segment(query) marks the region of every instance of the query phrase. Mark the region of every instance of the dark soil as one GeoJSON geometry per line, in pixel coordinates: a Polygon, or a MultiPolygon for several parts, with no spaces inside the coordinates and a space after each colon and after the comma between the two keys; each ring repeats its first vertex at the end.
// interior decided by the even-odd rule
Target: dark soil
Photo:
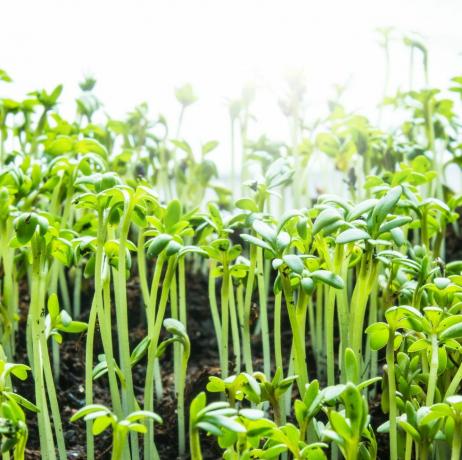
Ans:
{"type": "MultiPolygon", "coordinates": [[[[194,397],[200,392],[205,390],[209,376],[220,374],[217,346],[214,336],[207,292],[207,280],[200,275],[190,275],[187,282],[188,330],[192,347],[188,370],[186,393],[186,409],[194,397]]],[[[56,383],[69,459],[85,459],[86,432],[84,422],[70,423],[69,419],[76,410],[84,405],[84,386],[85,334],[77,335],[68,334],[61,346],[61,375],[56,383]]],[[[156,443],[161,459],[178,459],[177,441],[176,401],[174,396],[172,363],[171,356],[167,353],[161,361],[164,389],[164,398],[156,404],[156,411],[163,419],[163,425],[156,425],[156,443]]],[[[141,301],[137,282],[135,278],[129,283],[128,290],[130,327],[132,348],[146,335],[146,328],[140,315],[141,301]]],[[[26,312],[29,301],[26,286],[22,286],[21,320],[17,361],[27,363],[27,356],[24,337],[26,312]]],[[[26,458],[31,460],[40,459],[37,423],[35,416],[28,412],[29,438],[26,458]]],[[[95,438],[96,459],[110,459],[111,440],[109,431],[95,438]]],[[[216,443],[215,438],[202,435],[203,459],[214,460],[221,458],[221,450],[216,443]]],[[[145,362],[141,361],[134,369],[133,374],[134,384],[138,399],[142,406],[145,375],[145,362]]],[[[104,377],[94,382],[94,403],[108,404],[108,381],[104,377]]],[[[380,410],[379,398],[371,401],[371,418],[374,429],[385,420],[380,410]]],[[[34,402],[34,388],[30,378],[27,382],[18,382],[17,389],[20,394],[34,402]]],[[[260,337],[254,337],[252,343],[255,369],[260,370],[262,362],[260,337]]],[[[284,357],[290,353],[290,330],[287,318],[283,318],[283,335],[284,357]]],[[[380,459],[388,458],[388,441],[386,436],[379,436],[378,441],[380,459]]],[[[315,358],[308,343],[308,358],[311,379],[316,377],[315,358]]],[[[95,343],[95,357],[102,352],[101,343],[95,343]]],[[[85,286],[83,292],[92,293],[92,286],[85,286]]],[[[82,305],[89,305],[91,299],[84,297],[82,305]]],[[[88,318],[88,310],[82,314],[83,321],[88,318]]],[[[269,312],[269,320],[272,325],[272,312],[269,312]]],[[[214,397],[209,394],[208,401],[214,397]]],[[[116,340],[113,347],[117,347],[116,340]]]]}
{"type": "Polygon", "coordinates": [[[446,262],[449,262],[458,260],[462,260],[462,208],[458,208],[456,211],[459,215],[459,219],[455,224],[451,224],[447,226],[445,243],[446,245],[445,249],[446,255],[446,262]]]}

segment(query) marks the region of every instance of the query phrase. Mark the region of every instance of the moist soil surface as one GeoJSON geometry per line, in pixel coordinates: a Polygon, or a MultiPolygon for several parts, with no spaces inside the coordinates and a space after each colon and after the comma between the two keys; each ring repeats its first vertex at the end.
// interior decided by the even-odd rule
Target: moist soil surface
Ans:
{"type": "MultiPolygon", "coordinates": [[[[214,336],[207,292],[207,280],[201,275],[189,275],[187,282],[188,333],[191,341],[191,355],[188,367],[185,401],[187,410],[191,400],[199,393],[205,390],[209,376],[220,374],[217,346],[214,336]]],[[[84,421],[70,423],[69,420],[75,411],[85,404],[84,384],[85,334],[67,334],[60,348],[60,375],[56,382],[58,396],[69,459],[85,459],[86,434],[84,421]]],[[[161,401],[156,402],[156,411],[163,419],[163,425],[156,425],[156,443],[161,459],[169,460],[178,459],[177,439],[176,401],[174,393],[172,359],[169,350],[161,360],[164,395],[161,401]]],[[[133,279],[128,286],[131,349],[146,336],[146,327],[140,315],[142,310],[137,279],[133,279]]],[[[27,286],[23,285],[21,289],[21,320],[18,342],[16,362],[28,363],[24,335],[26,314],[29,302],[27,286]]],[[[26,458],[32,460],[41,459],[36,416],[29,412],[27,416],[29,431],[26,458]]],[[[95,438],[95,458],[100,459],[110,459],[111,449],[111,441],[110,430],[95,438]]],[[[133,380],[138,401],[142,407],[146,364],[144,359],[133,368],[133,380]]],[[[222,451],[218,446],[214,437],[203,435],[201,440],[204,459],[209,460],[220,459],[222,451]]],[[[94,381],[94,403],[110,405],[107,379],[103,377],[94,381]]],[[[370,400],[371,423],[376,429],[385,419],[380,409],[380,395],[370,400]]],[[[34,386],[31,378],[22,383],[16,379],[16,391],[34,402],[34,386]]],[[[291,335],[287,316],[282,321],[283,335],[283,356],[289,356],[291,335]]],[[[256,336],[252,340],[255,370],[261,370],[262,366],[260,337],[256,336]]],[[[377,433],[378,459],[388,459],[388,437],[377,433]]],[[[310,378],[318,378],[322,383],[323,377],[316,375],[315,360],[309,343],[307,353],[310,372],[310,378]]],[[[83,287],[82,305],[88,307],[91,301],[84,293],[92,293],[92,286],[88,285],[83,287]]],[[[95,358],[103,350],[95,335],[95,358]]],[[[81,320],[88,319],[88,308],[82,308],[81,320]]],[[[214,399],[214,394],[207,394],[208,403],[214,399]]],[[[114,349],[117,349],[116,335],[114,330],[114,349]]],[[[272,311],[268,316],[272,326],[272,311]]],[[[234,369],[231,362],[230,369],[234,369]]]]}

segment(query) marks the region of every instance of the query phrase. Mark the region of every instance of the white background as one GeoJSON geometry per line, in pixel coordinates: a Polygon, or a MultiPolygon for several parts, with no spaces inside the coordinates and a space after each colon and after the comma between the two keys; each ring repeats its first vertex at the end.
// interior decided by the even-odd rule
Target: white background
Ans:
{"type": "Polygon", "coordinates": [[[138,103],[147,101],[153,114],[161,112],[175,125],[179,108],[174,96],[174,88],[186,82],[192,83],[200,99],[186,114],[182,135],[194,144],[212,139],[222,140],[221,145],[213,156],[223,166],[227,165],[229,124],[225,99],[238,96],[243,85],[250,81],[256,82],[258,96],[254,111],[257,120],[252,127],[253,138],[267,130],[271,138],[281,140],[287,137],[287,126],[279,111],[277,102],[283,91],[283,77],[288,71],[302,69],[307,77],[307,117],[314,117],[325,110],[325,102],[333,93],[334,84],[348,84],[348,107],[372,113],[382,95],[384,79],[384,57],[378,42],[377,27],[394,26],[397,38],[391,48],[391,78],[393,88],[407,88],[409,53],[402,43],[402,34],[412,31],[422,34],[430,52],[430,84],[447,86],[450,78],[461,73],[461,36],[462,2],[458,0],[317,1],[209,0],[122,1],[110,0],[1,0],[0,5],[0,67],[8,71],[15,81],[13,85],[0,84],[0,95],[20,97],[28,91],[42,87],[49,89],[60,82],[65,85],[61,110],[71,116],[75,109],[73,99],[78,93],[77,83],[89,72],[97,78],[97,93],[112,117],[120,117],[138,103]]]}

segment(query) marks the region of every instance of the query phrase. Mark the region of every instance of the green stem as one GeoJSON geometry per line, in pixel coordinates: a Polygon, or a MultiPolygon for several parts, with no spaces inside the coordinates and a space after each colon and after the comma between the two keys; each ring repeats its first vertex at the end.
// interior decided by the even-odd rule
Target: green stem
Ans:
{"type": "Polygon", "coordinates": [[[80,265],[75,268],[74,286],[73,295],[73,318],[79,318],[81,313],[81,297],[82,275],[82,269],[80,265]]]}
{"type": "Polygon", "coordinates": [[[324,285],[320,283],[316,288],[316,322],[315,326],[316,332],[316,348],[317,352],[316,357],[316,362],[317,368],[320,378],[325,375],[325,351],[323,345],[323,321],[324,311],[323,307],[324,293],[324,285]]]}
{"type": "MultiPolygon", "coordinates": [[[[166,257],[161,254],[157,259],[155,266],[153,278],[150,291],[149,302],[147,306],[146,314],[148,325],[148,335],[152,336],[152,331],[154,326],[156,310],[157,300],[162,272],[166,257]]],[[[158,399],[161,399],[163,395],[163,387],[158,357],[154,362],[154,379],[156,395],[158,399]]]]}
{"type": "Polygon", "coordinates": [[[125,449],[127,439],[127,435],[125,430],[121,430],[116,427],[113,434],[113,442],[111,460],[122,460],[123,456],[123,453],[125,449]]]}
{"type": "Polygon", "coordinates": [[[245,367],[247,373],[252,374],[253,372],[253,368],[251,346],[250,321],[252,297],[255,277],[255,271],[257,259],[256,247],[253,244],[250,248],[250,264],[247,279],[244,302],[244,314],[243,343],[245,367]]]}
{"type": "Polygon", "coordinates": [[[460,383],[462,380],[462,364],[461,364],[458,369],[456,373],[452,379],[446,391],[444,398],[445,399],[457,393],[460,383]]]}
{"type": "Polygon", "coordinates": [[[193,427],[191,422],[190,424],[190,442],[191,460],[203,460],[202,452],[201,449],[199,431],[198,429],[193,427]]]}
{"type": "Polygon", "coordinates": [[[186,294],[186,290],[185,267],[185,261],[184,257],[180,257],[178,263],[178,280],[179,302],[179,318],[183,325],[187,328],[187,317],[186,294]]]}
{"type": "MultiPolygon", "coordinates": [[[[369,313],[368,322],[369,325],[376,323],[378,320],[378,278],[376,277],[373,281],[373,286],[371,292],[369,313]]],[[[371,377],[378,375],[378,356],[377,351],[373,350],[370,346],[370,342],[367,340],[366,349],[366,356],[369,364],[368,368],[369,370],[368,374],[371,377]]]]}
{"type": "Polygon", "coordinates": [[[377,263],[373,261],[373,256],[371,251],[366,251],[362,258],[357,283],[353,291],[351,302],[351,318],[349,335],[351,347],[358,357],[361,358],[362,354],[362,344],[364,332],[364,321],[369,295],[372,288],[372,284],[376,277],[377,267],[377,263]]]}
{"type": "Polygon", "coordinates": [[[225,379],[228,377],[228,369],[229,353],[228,349],[229,319],[229,290],[230,280],[229,267],[227,261],[224,261],[223,266],[223,276],[221,290],[221,359],[221,368],[222,378],[225,379]]]}
{"type": "Polygon", "coordinates": [[[222,359],[221,356],[221,324],[216,297],[216,279],[213,273],[215,269],[216,265],[216,261],[211,259],[210,264],[208,282],[208,291],[209,301],[211,312],[214,329],[218,348],[220,363],[222,359]]]}
{"type": "Polygon", "coordinates": [[[301,329],[297,319],[297,309],[295,305],[294,296],[290,280],[285,274],[281,273],[281,277],[286,304],[293,336],[293,340],[295,359],[295,369],[297,376],[298,374],[297,382],[300,395],[303,399],[306,389],[306,385],[308,382],[308,376],[306,363],[305,342],[304,338],[301,334],[301,329]]]}
{"type": "MultiPolygon", "coordinates": [[[[133,200],[125,204],[125,212],[120,227],[117,276],[114,279],[116,282],[114,286],[119,351],[119,358],[121,371],[125,378],[125,388],[122,392],[122,407],[125,413],[130,413],[134,411],[137,405],[134,392],[132,372],[130,357],[129,331],[127,305],[126,278],[126,255],[127,237],[131,223],[131,216],[134,205],[133,200]]],[[[131,448],[131,453],[133,460],[139,459],[138,436],[136,432],[130,432],[131,448]]]]}
{"type": "Polygon", "coordinates": [[[54,443],[48,411],[48,406],[46,397],[44,377],[43,373],[44,349],[43,345],[45,330],[44,317],[42,314],[42,307],[45,303],[41,286],[42,269],[41,264],[41,254],[45,253],[44,249],[39,236],[34,235],[32,239],[32,258],[33,256],[32,269],[31,301],[29,313],[28,324],[30,327],[31,347],[30,347],[32,363],[32,369],[34,378],[36,403],[40,411],[37,415],[39,431],[40,446],[42,459],[47,460],[55,460],[56,458],[54,443]]]}
{"type": "Polygon", "coordinates": [[[178,435],[179,453],[180,457],[184,457],[186,453],[186,447],[185,414],[184,393],[187,375],[187,368],[190,355],[190,346],[189,339],[186,338],[186,342],[183,342],[182,356],[181,375],[179,380],[179,384],[177,396],[177,405],[178,427],[178,435]]]}
{"type": "Polygon", "coordinates": [[[44,358],[43,363],[43,369],[45,380],[53,421],[59,456],[59,460],[66,460],[67,456],[60,412],[52,371],[49,358],[48,350],[45,340],[42,344],[42,354],[44,358]]]}
{"type": "Polygon", "coordinates": [[[229,288],[229,308],[231,324],[232,338],[233,348],[233,352],[235,359],[235,367],[234,372],[238,375],[241,371],[241,352],[239,332],[237,317],[236,304],[235,300],[234,287],[231,281],[229,288]]]}
{"type": "Polygon", "coordinates": [[[117,416],[122,418],[122,408],[115,367],[115,360],[113,352],[112,331],[111,306],[110,274],[110,270],[107,262],[104,270],[105,274],[103,285],[103,305],[98,305],[98,317],[100,325],[102,342],[107,364],[108,376],[112,405],[117,416]]]}
{"type": "MultiPolygon", "coordinates": [[[[148,350],[146,380],[144,392],[144,406],[145,410],[154,411],[154,393],[153,389],[154,379],[154,362],[156,358],[158,342],[165,313],[172,279],[175,273],[176,261],[176,257],[172,256],[168,259],[167,269],[162,288],[158,311],[156,313],[155,321],[152,330],[148,331],[150,338],[148,350]]],[[[158,457],[154,442],[154,425],[152,420],[147,421],[148,430],[144,438],[145,459],[150,460],[158,457]]]]}
{"type": "Polygon", "coordinates": [[[261,325],[261,334],[263,349],[263,359],[264,375],[269,376],[271,372],[271,362],[270,343],[268,319],[267,306],[266,289],[264,276],[263,250],[259,246],[257,249],[257,283],[258,287],[261,325]]]}
{"type": "Polygon", "coordinates": [[[460,460],[461,456],[462,434],[462,422],[459,420],[455,420],[452,444],[451,460],[460,460]]]}
{"type": "Polygon", "coordinates": [[[138,274],[140,282],[140,286],[145,309],[149,303],[149,290],[147,277],[146,262],[145,248],[144,247],[145,241],[145,237],[143,229],[139,229],[138,235],[137,250],[137,256],[138,274]]]}
{"type": "Polygon", "coordinates": [[[426,401],[426,405],[430,406],[433,404],[437,381],[438,361],[438,341],[437,336],[434,332],[431,336],[431,356],[430,371],[429,375],[426,401]]]}
{"type": "Polygon", "coordinates": [[[282,292],[278,292],[275,297],[274,314],[274,346],[275,360],[276,368],[284,369],[283,365],[282,352],[281,327],[281,314],[282,296],[282,292]]]}
{"type": "MultiPolygon", "coordinates": [[[[102,278],[103,256],[105,237],[105,232],[104,211],[99,209],[98,216],[97,241],[95,260],[95,272],[94,277],[95,289],[94,296],[90,311],[88,323],[85,356],[85,402],[87,406],[93,403],[93,359],[94,337],[96,327],[97,315],[98,310],[101,308],[103,300],[102,293],[102,278]]],[[[94,460],[94,438],[92,432],[92,421],[87,421],[86,439],[87,453],[87,460],[94,460]]]]}
{"type": "Polygon", "coordinates": [[[406,437],[405,454],[405,460],[411,460],[412,458],[412,449],[413,441],[412,436],[408,433],[406,433],[406,437]]]}
{"type": "Polygon", "coordinates": [[[386,349],[386,359],[388,371],[389,399],[389,416],[390,430],[389,434],[390,444],[390,460],[397,460],[398,456],[397,445],[397,421],[396,390],[394,356],[394,330],[390,329],[388,341],[386,349]]]}

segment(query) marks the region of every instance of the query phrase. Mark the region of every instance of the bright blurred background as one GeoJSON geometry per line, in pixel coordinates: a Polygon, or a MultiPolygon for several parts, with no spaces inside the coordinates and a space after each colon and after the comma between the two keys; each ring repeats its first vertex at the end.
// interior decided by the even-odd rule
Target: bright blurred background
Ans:
{"type": "MultiPolygon", "coordinates": [[[[212,157],[225,171],[229,165],[229,121],[227,100],[239,96],[243,87],[249,84],[256,86],[256,99],[252,110],[255,120],[251,123],[249,136],[255,138],[266,131],[274,141],[288,139],[288,127],[277,103],[286,91],[286,77],[302,72],[306,85],[306,116],[308,120],[327,112],[326,101],[335,95],[335,85],[347,85],[343,100],[347,108],[375,117],[377,106],[384,93],[385,58],[376,28],[393,26],[390,54],[390,76],[389,93],[394,94],[398,88],[409,89],[409,49],[403,45],[403,36],[411,33],[429,47],[429,85],[447,87],[452,76],[459,75],[462,61],[460,24],[462,2],[458,0],[321,1],[177,0],[123,1],[109,0],[15,0],[1,3],[0,66],[10,74],[15,83],[7,88],[10,97],[20,97],[39,86],[50,90],[59,83],[64,83],[61,110],[66,116],[75,113],[74,97],[79,93],[78,83],[89,73],[97,79],[96,93],[112,117],[121,117],[139,103],[146,101],[152,114],[163,113],[175,127],[180,109],[173,89],[187,82],[191,83],[199,99],[186,113],[181,135],[194,145],[212,139],[220,140],[220,145],[212,157]]],[[[416,72],[414,85],[423,84],[421,72],[416,72]]],[[[0,87],[2,95],[7,87],[0,87]]]]}

